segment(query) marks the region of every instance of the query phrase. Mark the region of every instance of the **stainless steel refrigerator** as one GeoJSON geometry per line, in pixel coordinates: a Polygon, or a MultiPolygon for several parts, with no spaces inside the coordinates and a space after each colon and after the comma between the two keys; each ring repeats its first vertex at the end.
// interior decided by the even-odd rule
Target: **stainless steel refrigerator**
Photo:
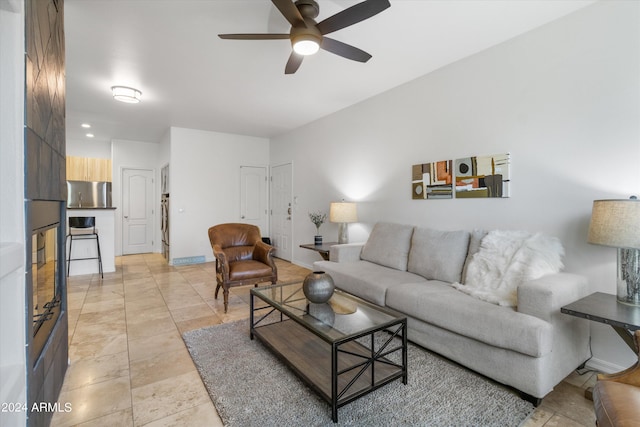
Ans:
{"type": "Polygon", "coordinates": [[[161,201],[161,216],[162,214],[161,223],[162,251],[164,258],[168,261],[170,261],[170,246],[169,223],[169,194],[162,194],[161,201]]]}

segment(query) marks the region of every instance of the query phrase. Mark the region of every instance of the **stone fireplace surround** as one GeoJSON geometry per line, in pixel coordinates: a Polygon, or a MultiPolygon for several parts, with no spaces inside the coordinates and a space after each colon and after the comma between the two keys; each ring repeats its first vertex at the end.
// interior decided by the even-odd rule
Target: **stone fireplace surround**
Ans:
{"type": "MultiPolygon", "coordinates": [[[[66,181],[65,158],[66,152],[65,129],[65,73],[64,8],[63,0],[25,0],[25,116],[26,124],[24,138],[25,180],[25,284],[26,320],[26,407],[30,410],[35,406],[54,408],[61,390],[68,362],[68,324],[66,300],[66,276],[64,266],[65,253],[66,181]],[[32,270],[33,254],[32,236],[34,231],[47,229],[57,226],[57,271],[56,276],[60,302],[52,311],[51,320],[44,322],[34,338],[33,305],[33,277],[32,270]],[[40,331],[45,332],[49,335],[40,337],[40,331]]],[[[53,410],[27,411],[27,426],[49,426],[53,410]]]]}

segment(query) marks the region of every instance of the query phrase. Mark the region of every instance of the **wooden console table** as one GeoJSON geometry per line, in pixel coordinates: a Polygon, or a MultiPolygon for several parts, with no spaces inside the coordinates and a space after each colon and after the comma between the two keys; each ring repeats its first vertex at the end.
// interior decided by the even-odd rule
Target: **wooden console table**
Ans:
{"type": "Polygon", "coordinates": [[[328,261],[330,253],[330,248],[339,243],[335,242],[328,242],[321,245],[309,244],[304,244],[299,246],[302,248],[313,250],[317,252],[321,255],[324,260],[328,261]]]}

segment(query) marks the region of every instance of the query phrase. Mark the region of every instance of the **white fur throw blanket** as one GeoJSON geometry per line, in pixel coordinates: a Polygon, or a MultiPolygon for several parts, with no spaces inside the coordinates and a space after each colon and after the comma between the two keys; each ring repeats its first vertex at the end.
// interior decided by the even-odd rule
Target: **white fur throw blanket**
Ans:
{"type": "Polygon", "coordinates": [[[461,291],[477,298],[496,304],[504,306],[517,306],[517,288],[523,282],[541,277],[545,275],[559,272],[563,267],[562,258],[565,252],[558,238],[520,231],[497,231],[491,231],[483,238],[479,249],[468,262],[465,284],[455,283],[451,285],[461,291]]]}

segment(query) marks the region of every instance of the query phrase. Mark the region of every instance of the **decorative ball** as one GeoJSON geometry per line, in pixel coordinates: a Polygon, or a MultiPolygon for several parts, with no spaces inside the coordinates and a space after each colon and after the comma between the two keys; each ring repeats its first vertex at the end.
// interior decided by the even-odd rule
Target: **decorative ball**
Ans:
{"type": "Polygon", "coordinates": [[[335,289],[335,285],[331,276],[323,271],[315,271],[306,276],[303,283],[303,292],[308,300],[313,303],[319,304],[327,302],[331,297],[335,289]]]}

